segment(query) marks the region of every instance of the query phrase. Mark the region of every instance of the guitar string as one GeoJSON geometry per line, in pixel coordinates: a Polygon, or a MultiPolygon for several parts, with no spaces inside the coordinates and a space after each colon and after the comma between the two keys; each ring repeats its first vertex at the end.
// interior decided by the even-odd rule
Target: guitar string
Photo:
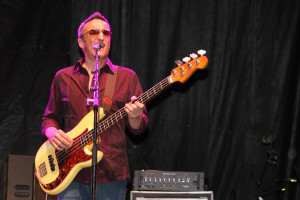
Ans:
{"type": "MultiPolygon", "coordinates": [[[[57,157],[57,161],[59,164],[67,157],[72,154],[76,151],[81,148],[85,145],[80,145],[80,142],[83,137],[85,137],[84,139],[91,139],[86,137],[90,137],[90,135],[93,131],[95,129],[92,129],[81,136],[75,139],[74,144],[71,148],[64,151],[59,151],[54,155],[53,155],[51,160],[53,161],[55,157],[57,157]]],[[[105,131],[117,122],[123,118],[125,118],[127,113],[125,112],[124,107],[118,111],[97,125],[97,129],[98,131],[99,127],[101,131],[99,135],[105,131]],[[119,119],[117,115],[118,115],[120,113],[121,117],[119,119]],[[108,121],[110,120],[112,122],[111,126],[108,121]],[[108,124],[108,128],[107,126],[106,124],[108,124]],[[102,131],[101,129],[102,127],[103,129],[102,131]]],[[[147,95],[148,99],[149,100],[159,93],[167,86],[171,83],[170,82],[169,80],[171,76],[168,76],[140,96],[136,101],[138,101],[142,100],[143,102],[143,98],[147,95]],[[152,89],[154,93],[150,93],[150,98],[148,94],[152,89]],[[156,93],[155,89],[159,89],[156,93]],[[159,85],[160,88],[158,88],[159,85]],[[161,88],[163,86],[164,88],[161,88]],[[168,82],[163,82],[166,81],[168,82]],[[166,85],[161,85],[164,84],[166,85]]],[[[186,69],[175,75],[174,74],[173,78],[178,78],[179,76],[183,76],[182,73],[185,75],[186,69]]],[[[192,68],[188,68],[188,71],[193,70],[194,66],[190,67],[192,68]]]]}

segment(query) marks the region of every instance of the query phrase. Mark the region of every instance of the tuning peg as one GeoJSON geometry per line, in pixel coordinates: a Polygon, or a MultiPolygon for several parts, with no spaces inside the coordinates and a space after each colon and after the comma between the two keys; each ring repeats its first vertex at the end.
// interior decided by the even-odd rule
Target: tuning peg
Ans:
{"type": "Polygon", "coordinates": [[[189,57],[185,57],[181,60],[183,60],[183,62],[188,62],[192,59],[189,57]]]}
{"type": "Polygon", "coordinates": [[[201,51],[200,49],[197,53],[202,56],[207,53],[206,52],[206,51],[201,49],[201,51]]]}
{"type": "Polygon", "coordinates": [[[199,56],[197,54],[193,53],[189,55],[191,56],[190,57],[194,59],[195,59],[199,56]]]}
{"type": "Polygon", "coordinates": [[[177,60],[175,61],[176,65],[180,66],[183,65],[183,62],[179,60],[177,60]]]}
{"type": "MultiPolygon", "coordinates": [[[[199,63],[201,62],[195,58],[198,58],[198,55],[194,53],[193,53],[189,55],[191,56],[190,57],[194,59],[197,66],[199,63]]],[[[189,67],[191,67],[190,65],[189,67]]]]}
{"type": "Polygon", "coordinates": [[[186,63],[189,63],[187,64],[190,70],[191,66],[192,68],[192,64],[188,62],[192,59],[190,57],[186,57],[182,59],[184,60],[183,61],[186,63]]]}

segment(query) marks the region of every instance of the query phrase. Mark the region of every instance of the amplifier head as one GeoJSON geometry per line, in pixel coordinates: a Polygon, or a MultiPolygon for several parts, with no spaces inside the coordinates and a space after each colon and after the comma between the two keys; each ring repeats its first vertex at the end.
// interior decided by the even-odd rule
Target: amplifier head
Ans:
{"type": "Polygon", "coordinates": [[[182,172],[170,171],[140,170],[136,170],[134,175],[133,188],[134,190],[153,191],[204,191],[204,172],[182,172]]]}

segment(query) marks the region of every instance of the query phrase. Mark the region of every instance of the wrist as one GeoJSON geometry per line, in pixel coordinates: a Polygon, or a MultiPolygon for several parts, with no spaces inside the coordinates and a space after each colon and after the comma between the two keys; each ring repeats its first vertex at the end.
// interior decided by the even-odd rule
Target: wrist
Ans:
{"type": "Polygon", "coordinates": [[[139,115],[135,117],[128,117],[128,121],[131,128],[134,129],[139,129],[142,123],[142,117],[143,116],[139,115]]]}
{"type": "Polygon", "coordinates": [[[129,119],[141,119],[142,118],[141,115],[139,115],[135,117],[128,116],[129,119]]]}

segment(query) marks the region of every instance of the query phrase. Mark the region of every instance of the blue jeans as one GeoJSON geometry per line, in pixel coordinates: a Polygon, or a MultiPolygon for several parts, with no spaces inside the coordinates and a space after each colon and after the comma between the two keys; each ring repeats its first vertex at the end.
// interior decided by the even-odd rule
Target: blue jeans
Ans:
{"type": "MultiPolygon", "coordinates": [[[[127,184],[127,180],[122,180],[120,181],[111,182],[107,183],[97,184],[97,200],[125,200],[126,196],[127,184]]],[[[91,184],[83,184],[73,181],[63,192],[58,195],[58,200],[90,200],[92,199],[91,190],[91,184]]]]}

